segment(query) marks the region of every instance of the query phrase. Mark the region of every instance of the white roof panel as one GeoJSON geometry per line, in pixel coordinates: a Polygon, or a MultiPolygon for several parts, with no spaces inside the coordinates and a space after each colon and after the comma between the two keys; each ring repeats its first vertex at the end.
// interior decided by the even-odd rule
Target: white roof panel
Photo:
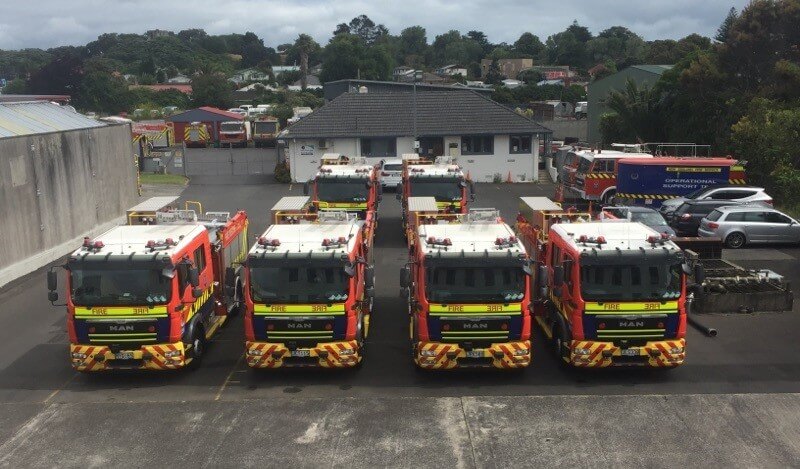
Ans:
{"type": "MultiPolygon", "coordinates": [[[[148,241],[163,241],[170,237],[178,244],[167,249],[157,251],[171,256],[197,237],[197,236],[207,231],[204,226],[197,224],[185,224],[181,225],[127,225],[115,227],[91,240],[94,241],[103,241],[104,247],[99,250],[89,252],[93,256],[104,256],[110,253],[115,255],[146,254],[151,251],[145,246],[148,241]]],[[[87,251],[78,249],[73,255],[81,255],[87,251]]]]}
{"type": "Polygon", "coordinates": [[[597,221],[595,222],[561,223],[552,226],[552,230],[571,243],[578,251],[588,251],[597,248],[597,244],[587,244],[579,243],[578,240],[583,234],[589,238],[596,238],[601,236],[605,238],[606,244],[602,245],[602,249],[609,250],[618,248],[622,250],[635,249],[660,249],[679,250],[678,246],[671,241],[666,241],[663,245],[658,244],[654,247],[647,239],[651,236],[661,236],[656,231],[638,222],[616,222],[612,223],[597,221]]]}
{"type": "Polygon", "coordinates": [[[272,208],[271,211],[293,211],[302,210],[308,204],[310,200],[310,196],[289,196],[281,198],[272,208]]]}
{"type": "Polygon", "coordinates": [[[48,133],[53,132],[100,127],[106,126],[106,124],[90,118],[76,112],[70,108],[44,101],[36,101],[34,102],[6,102],[0,103],[0,138],[48,133]]]}
{"type": "Polygon", "coordinates": [[[438,212],[438,207],[436,201],[434,197],[412,197],[414,196],[408,198],[408,210],[411,212],[438,212]]]}
{"type": "Polygon", "coordinates": [[[457,254],[462,251],[483,253],[487,251],[489,255],[508,255],[508,250],[516,254],[525,254],[525,249],[519,240],[502,247],[496,244],[497,238],[508,239],[516,236],[510,226],[504,223],[442,223],[433,225],[421,225],[419,229],[420,245],[426,253],[457,254]],[[429,246],[426,240],[430,237],[441,239],[449,239],[451,244],[444,251],[439,245],[429,246]]]}
{"type": "Polygon", "coordinates": [[[562,207],[546,197],[519,197],[525,205],[526,204],[529,209],[533,211],[557,211],[562,210],[562,207]]]}
{"type": "Polygon", "coordinates": [[[355,246],[356,235],[364,222],[354,220],[349,223],[319,223],[297,224],[279,224],[269,226],[262,236],[270,240],[276,239],[280,241],[280,245],[274,249],[267,249],[257,244],[251,248],[250,254],[259,254],[264,253],[268,255],[274,253],[282,255],[286,253],[306,253],[310,252],[323,253],[349,253],[355,246]],[[341,237],[347,238],[347,244],[333,248],[323,246],[323,240],[328,239],[337,240],[341,237]]]}
{"type": "Polygon", "coordinates": [[[128,209],[128,212],[144,212],[157,211],[173,203],[179,197],[175,196],[162,196],[160,197],[152,197],[128,209]]]}

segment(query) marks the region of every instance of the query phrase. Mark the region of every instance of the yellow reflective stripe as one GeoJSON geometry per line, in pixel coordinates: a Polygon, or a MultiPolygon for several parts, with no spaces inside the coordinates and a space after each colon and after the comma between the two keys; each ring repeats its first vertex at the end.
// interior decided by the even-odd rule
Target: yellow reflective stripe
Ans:
{"type": "Polygon", "coordinates": [[[328,335],[332,335],[334,331],[326,331],[316,330],[314,331],[268,331],[268,335],[271,337],[281,335],[323,335],[321,334],[328,335]]]}
{"type": "Polygon", "coordinates": [[[89,337],[123,337],[146,336],[150,336],[154,337],[158,334],[154,333],[98,333],[88,333],[89,337]]]}
{"type": "Polygon", "coordinates": [[[126,307],[99,307],[75,307],[75,316],[82,316],[97,317],[112,316],[116,317],[121,316],[127,316],[136,317],[158,315],[167,315],[167,306],[155,306],[151,308],[146,306],[126,307]]]}
{"type": "Polygon", "coordinates": [[[490,312],[490,313],[511,312],[521,312],[521,304],[511,304],[507,305],[503,304],[492,304],[488,305],[484,304],[469,304],[457,305],[451,304],[447,305],[435,304],[431,304],[429,308],[429,312],[434,313],[452,313],[456,314],[461,313],[490,312]]]}
{"type": "Polygon", "coordinates": [[[508,336],[508,332],[498,331],[449,331],[447,332],[442,332],[442,336],[453,335],[475,335],[496,336],[508,336]]]}
{"type": "Polygon", "coordinates": [[[638,329],[634,330],[622,329],[605,329],[603,330],[598,330],[597,332],[598,334],[615,333],[620,333],[620,332],[636,334],[642,333],[659,332],[664,332],[666,329],[638,329]]]}
{"type": "Polygon", "coordinates": [[[193,317],[203,306],[211,297],[213,293],[214,289],[214,285],[212,282],[209,287],[203,292],[201,296],[192,303],[189,315],[186,319],[187,321],[193,317]]]}
{"type": "Polygon", "coordinates": [[[107,342],[112,340],[115,342],[132,342],[149,341],[153,341],[157,340],[155,336],[151,338],[134,338],[130,339],[116,338],[98,338],[96,339],[90,338],[90,342],[107,342]]]}
{"type": "Polygon", "coordinates": [[[368,206],[367,202],[350,203],[328,202],[319,201],[318,204],[319,208],[338,208],[361,209],[366,209],[368,206]]]}
{"type": "Polygon", "coordinates": [[[307,313],[310,315],[333,315],[330,313],[338,313],[343,314],[345,310],[344,302],[337,304],[292,304],[268,305],[258,304],[254,305],[254,314],[280,315],[284,314],[307,313]]]}
{"type": "Polygon", "coordinates": [[[663,304],[659,302],[649,302],[613,303],[609,302],[601,303],[594,302],[586,303],[585,308],[586,312],[603,312],[614,313],[622,311],[633,311],[645,313],[660,311],[677,310],[678,306],[678,301],[668,301],[663,304]]]}

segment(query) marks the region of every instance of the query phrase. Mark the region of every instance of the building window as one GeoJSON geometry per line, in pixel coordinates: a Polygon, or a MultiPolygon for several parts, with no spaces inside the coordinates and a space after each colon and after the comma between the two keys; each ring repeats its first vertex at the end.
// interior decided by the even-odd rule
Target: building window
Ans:
{"type": "Polygon", "coordinates": [[[512,154],[530,154],[532,151],[531,145],[532,139],[531,135],[510,135],[510,143],[509,152],[512,154]]]}
{"type": "Polygon", "coordinates": [[[396,138],[363,138],[360,140],[361,152],[361,156],[370,157],[396,157],[396,138]]]}
{"type": "Polygon", "coordinates": [[[463,136],[461,140],[461,147],[462,145],[461,153],[464,155],[490,155],[494,153],[493,149],[494,137],[492,136],[463,136]]]}

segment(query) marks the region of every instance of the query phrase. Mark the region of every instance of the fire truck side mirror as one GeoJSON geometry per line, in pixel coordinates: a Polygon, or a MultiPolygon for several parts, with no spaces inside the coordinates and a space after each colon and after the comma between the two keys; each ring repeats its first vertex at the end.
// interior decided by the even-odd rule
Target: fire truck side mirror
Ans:
{"type": "MultiPolygon", "coordinates": [[[[47,287],[50,292],[57,290],[58,286],[57,272],[51,270],[47,272],[47,287]]],[[[51,300],[54,301],[56,300],[51,300]]]]}
{"type": "Polygon", "coordinates": [[[236,272],[234,268],[232,267],[227,267],[225,271],[225,286],[227,287],[231,287],[231,288],[235,287],[236,277],[236,272]]]}
{"type": "Polygon", "coordinates": [[[52,290],[48,292],[48,301],[52,303],[53,303],[56,301],[58,301],[59,297],[58,293],[55,291],[52,290]]]}
{"type": "Polygon", "coordinates": [[[375,294],[375,290],[374,287],[370,286],[365,288],[365,297],[369,299],[374,299],[375,294]]]}
{"type": "Polygon", "coordinates": [[[396,188],[395,190],[396,192],[396,198],[398,201],[402,199],[403,189],[402,183],[399,183],[396,188]]]}
{"type": "Polygon", "coordinates": [[[539,265],[538,270],[538,283],[541,287],[542,286],[546,285],[548,281],[548,269],[546,265],[539,265]]]}
{"type": "Polygon", "coordinates": [[[365,267],[365,286],[368,288],[374,288],[374,266],[369,266],[365,267]]]}
{"type": "Polygon", "coordinates": [[[553,286],[558,287],[562,286],[564,282],[564,266],[553,266],[553,286]]]}
{"type": "Polygon", "coordinates": [[[355,276],[356,271],[355,266],[351,263],[349,263],[344,265],[344,270],[347,276],[351,277],[355,276]]]}
{"type": "Polygon", "coordinates": [[[476,193],[473,181],[469,180],[468,182],[470,193],[470,201],[474,202],[476,198],[476,193]]]}
{"type": "Polygon", "coordinates": [[[196,267],[190,267],[188,270],[188,279],[191,286],[195,288],[199,286],[199,273],[196,267]]]}
{"type": "Polygon", "coordinates": [[[307,196],[308,194],[309,196],[310,189],[309,182],[305,182],[303,188],[303,194],[307,196]]]}
{"type": "Polygon", "coordinates": [[[198,298],[202,296],[203,292],[203,290],[198,287],[194,287],[192,290],[192,295],[194,298],[198,298]]]}
{"type": "Polygon", "coordinates": [[[401,269],[400,278],[400,284],[401,288],[406,289],[410,287],[410,276],[411,278],[410,270],[408,267],[404,267],[401,269]]]}

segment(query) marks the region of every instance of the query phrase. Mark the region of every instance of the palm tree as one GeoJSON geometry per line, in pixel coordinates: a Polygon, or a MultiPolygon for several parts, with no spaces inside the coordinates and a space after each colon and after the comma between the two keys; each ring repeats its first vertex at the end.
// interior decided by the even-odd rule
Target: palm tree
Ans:
{"type": "Polygon", "coordinates": [[[305,90],[307,86],[308,63],[309,59],[309,54],[314,50],[317,45],[313,38],[306,34],[300,34],[294,44],[294,46],[299,53],[300,57],[301,89],[305,90]]]}
{"type": "Polygon", "coordinates": [[[664,130],[661,106],[660,93],[645,84],[640,87],[629,78],[623,91],[612,91],[607,98],[607,107],[619,116],[619,123],[624,130],[634,136],[639,143],[650,141],[658,141],[664,139],[664,130]]]}

